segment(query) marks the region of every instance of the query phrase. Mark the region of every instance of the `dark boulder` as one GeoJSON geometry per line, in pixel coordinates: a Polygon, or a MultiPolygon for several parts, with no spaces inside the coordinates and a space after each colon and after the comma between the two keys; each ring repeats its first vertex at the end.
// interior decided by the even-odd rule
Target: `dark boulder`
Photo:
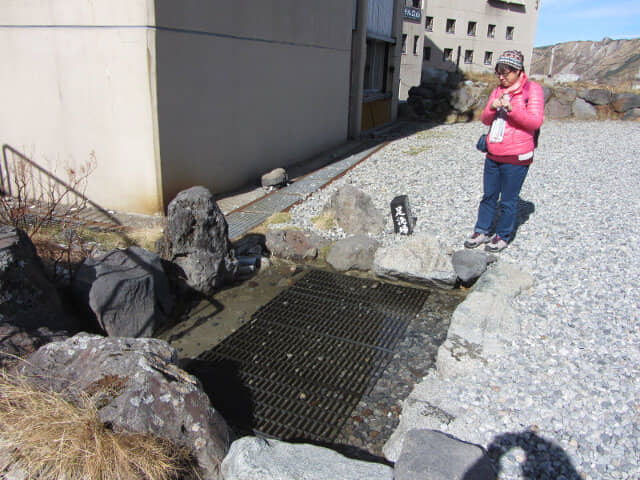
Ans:
{"type": "Polygon", "coordinates": [[[238,264],[228,236],[228,225],[212,194],[205,187],[197,186],[179,193],[168,207],[168,216],[163,245],[165,258],[174,263],[183,271],[186,282],[191,288],[207,296],[211,295],[223,285],[233,280],[237,272],[238,264]]]}
{"type": "Polygon", "coordinates": [[[167,324],[173,305],[173,299],[168,280],[158,255],[142,248],[135,246],[122,250],[116,249],[96,259],[87,258],[78,270],[73,283],[73,288],[79,303],[88,306],[100,326],[109,336],[130,337],[149,337],[167,324]]]}

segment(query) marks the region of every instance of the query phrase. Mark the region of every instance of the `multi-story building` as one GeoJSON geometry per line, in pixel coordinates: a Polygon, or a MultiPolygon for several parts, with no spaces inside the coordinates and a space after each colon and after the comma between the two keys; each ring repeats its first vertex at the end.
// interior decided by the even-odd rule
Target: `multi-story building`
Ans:
{"type": "Polygon", "coordinates": [[[338,145],[368,129],[393,120],[397,112],[402,0],[324,0],[320,2],[301,2],[297,0],[255,0],[247,1],[201,0],[176,1],[158,0],[1,0],[0,5],[0,50],[5,68],[0,69],[0,98],[5,114],[0,117],[0,144],[4,145],[0,173],[0,183],[8,184],[26,160],[34,161],[51,182],[63,167],[77,169],[92,158],[97,166],[88,179],[86,194],[93,203],[109,209],[143,213],[160,213],[180,190],[199,184],[221,194],[256,182],[264,172],[303,161],[338,145]]]}
{"type": "Polygon", "coordinates": [[[409,88],[420,83],[421,73],[424,68],[431,68],[449,71],[478,72],[492,71],[498,58],[503,51],[516,49],[522,51],[525,56],[525,68],[529,69],[535,37],[539,6],[539,0],[405,0],[403,32],[403,56],[401,62],[400,99],[406,99],[409,88]]]}

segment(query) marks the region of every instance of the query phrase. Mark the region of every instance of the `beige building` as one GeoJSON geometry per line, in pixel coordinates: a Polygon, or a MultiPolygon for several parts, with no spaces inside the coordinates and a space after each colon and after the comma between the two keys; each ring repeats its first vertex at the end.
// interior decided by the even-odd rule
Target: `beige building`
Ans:
{"type": "Polygon", "coordinates": [[[400,65],[401,0],[324,0],[320,2],[301,2],[294,0],[64,0],[1,0],[0,5],[0,47],[4,68],[0,69],[0,98],[5,113],[0,117],[0,141],[3,146],[2,181],[7,183],[24,157],[30,159],[46,171],[59,176],[64,167],[77,168],[93,157],[98,166],[89,179],[87,197],[104,208],[143,213],[161,212],[179,190],[201,184],[218,194],[258,181],[261,173],[305,160],[369,128],[395,119],[400,65]]]}
{"type": "Polygon", "coordinates": [[[401,77],[400,100],[406,99],[409,87],[420,84],[420,78],[417,73],[426,67],[449,71],[459,70],[465,72],[491,72],[495,67],[495,63],[503,51],[516,49],[522,51],[525,56],[525,67],[528,71],[530,66],[538,18],[539,0],[405,0],[405,6],[403,27],[404,51],[401,63],[401,77]]]}

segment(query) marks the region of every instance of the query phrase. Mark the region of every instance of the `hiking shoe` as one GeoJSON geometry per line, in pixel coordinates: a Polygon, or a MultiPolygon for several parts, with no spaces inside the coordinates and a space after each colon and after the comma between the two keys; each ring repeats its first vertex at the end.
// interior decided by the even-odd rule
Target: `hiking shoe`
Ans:
{"type": "Polygon", "coordinates": [[[478,247],[480,244],[488,243],[490,239],[485,233],[475,232],[464,242],[464,246],[469,249],[478,247]]]}
{"type": "Polygon", "coordinates": [[[507,242],[503,240],[500,236],[496,235],[491,240],[485,247],[485,251],[496,253],[501,251],[508,246],[507,242]]]}

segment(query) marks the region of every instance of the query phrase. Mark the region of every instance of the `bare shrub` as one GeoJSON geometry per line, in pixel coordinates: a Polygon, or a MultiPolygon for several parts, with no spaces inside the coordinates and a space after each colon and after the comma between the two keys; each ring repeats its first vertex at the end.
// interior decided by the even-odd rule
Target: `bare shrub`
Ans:
{"type": "Polygon", "coordinates": [[[88,199],[85,195],[89,176],[95,169],[97,164],[95,154],[91,152],[89,159],[78,167],[64,166],[65,180],[58,178],[55,174],[44,169],[17,151],[10,149],[12,162],[9,166],[5,149],[5,176],[2,180],[3,195],[0,196],[0,221],[24,230],[31,238],[45,226],[56,225],[63,230],[70,227],[77,218],[79,213],[87,207],[88,199]]]}
{"type": "Polygon", "coordinates": [[[0,474],[11,468],[24,471],[28,478],[38,479],[65,480],[87,479],[98,480],[162,480],[199,478],[192,456],[186,448],[177,446],[169,441],[146,434],[114,432],[99,419],[94,399],[102,396],[100,391],[84,392],[74,392],[73,402],[58,393],[37,386],[26,377],[0,372],[0,450],[5,455],[0,455],[0,474]]]}

